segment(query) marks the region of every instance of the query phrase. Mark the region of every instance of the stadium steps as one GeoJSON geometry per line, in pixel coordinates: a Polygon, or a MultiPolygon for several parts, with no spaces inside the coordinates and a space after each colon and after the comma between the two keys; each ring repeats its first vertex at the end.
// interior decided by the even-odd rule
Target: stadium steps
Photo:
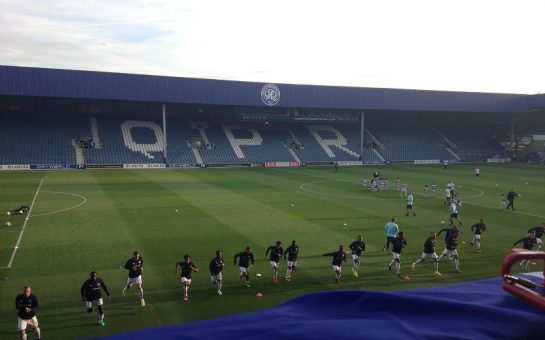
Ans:
{"type": "Polygon", "coordinates": [[[85,164],[85,159],[84,154],[82,149],[74,139],[72,139],[72,145],[74,148],[76,160],[76,164],[81,165],[85,164]]]}
{"type": "Polygon", "coordinates": [[[192,151],[198,163],[198,164],[202,164],[204,163],[203,159],[198,150],[199,149],[193,148],[192,147],[192,151]]]}
{"type": "Polygon", "coordinates": [[[92,137],[93,142],[94,140],[95,146],[93,146],[97,149],[101,149],[102,147],[102,143],[100,139],[96,117],[92,117],[90,118],[90,122],[92,137]]]}

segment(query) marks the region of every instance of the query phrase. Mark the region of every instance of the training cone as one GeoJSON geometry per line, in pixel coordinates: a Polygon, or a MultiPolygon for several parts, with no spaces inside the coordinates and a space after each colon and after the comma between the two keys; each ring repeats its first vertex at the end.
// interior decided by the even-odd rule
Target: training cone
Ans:
{"type": "Polygon", "coordinates": [[[411,278],[411,277],[407,275],[402,278],[405,280],[410,280],[411,278]]]}
{"type": "Polygon", "coordinates": [[[256,295],[256,297],[260,298],[261,297],[264,295],[260,292],[257,292],[256,295]]]}

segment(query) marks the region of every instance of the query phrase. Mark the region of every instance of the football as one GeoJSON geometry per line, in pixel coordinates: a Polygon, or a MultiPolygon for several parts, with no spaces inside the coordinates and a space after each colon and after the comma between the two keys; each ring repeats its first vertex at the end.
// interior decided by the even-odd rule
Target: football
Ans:
{"type": "Polygon", "coordinates": [[[4,224],[9,227],[11,224],[9,221],[4,224]]]}
{"type": "Polygon", "coordinates": [[[445,224],[445,221],[443,220],[441,220],[440,224],[443,225],[445,224]]]}
{"type": "Polygon", "coordinates": [[[7,211],[6,214],[8,216],[10,216],[11,215],[10,211],[7,211]]]}

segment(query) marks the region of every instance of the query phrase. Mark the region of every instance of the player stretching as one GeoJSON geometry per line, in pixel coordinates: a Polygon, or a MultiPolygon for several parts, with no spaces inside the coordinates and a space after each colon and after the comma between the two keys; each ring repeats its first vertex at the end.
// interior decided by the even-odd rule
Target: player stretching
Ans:
{"type": "Polygon", "coordinates": [[[140,298],[140,303],[142,307],[145,307],[145,301],[143,297],[142,278],[141,276],[143,271],[143,258],[138,251],[133,251],[133,257],[128,260],[123,268],[129,270],[127,282],[121,293],[122,297],[126,295],[126,291],[131,288],[133,284],[136,284],[138,293],[140,298]]]}
{"type": "Polygon", "coordinates": [[[470,242],[471,245],[476,247],[477,248],[477,252],[481,253],[481,246],[480,248],[481,242],[480,243],[481,238],[481,234],[486,230],[486,226],[485,222],[483,218],[481,218],[479,222],[471,226],[471,231],[474,232],[474,237],[471,243],[470,242]]]}
{"type": "Polygon", "coordinates": [[[359,275],[360,261],[359,257],[361,256],[362,251],[365,251],[365,244],[362,239],[362,235],[358,235],[357,239],[350,244],[349,247],[351,249],[353,262],[352,275],[357,278],[359,275]]]}
{"type": "Polygon", "coordinates": [[[401,186],[400,197],[406,197],[407,195],[407,183],[405,182],[403,182],[401,186]]]}
{"type": "Polygon", "coordinates": [[[41,338],[41,333],[35,311],[39,306],[38,300],[36,296],[31,293],[31,286],[24,286],[24,290],[23,294],[16,295],[15,304],[16,312],[18,319],[18,331],[22,340],[27,340],[26,330],[27,326],[31,327],[36,335],[37,339],[40,340],[41,338]]]}
{"type": "Polygon", "coordinates": [[[209,266],[209,267],[211,278],[212,283],[217,286],[217,291],[218,295],[222,295],[222,270],[224,265],[224,261],[222,256],[222,252],[218,249],[216,252],[216,257],[215,257],[210,261],[209,266]]]}
{"type": "MultiPolygon", "coordinates": [[[[534,246],[537,244],[534,231],[528,231],[528,236],[521,239],[513,243],[513,247],[519,243],[523,242],[523,248],[526,250],[532,251],[534,246]]],[[[529,271],[529,265],[531,262],[531,260],[522,260],[520,263],[521,268],[525,270],[525,271],[529,271]]]]}
{"type": "Polygon", "coordinates": [[[198,272],[198,268],[195,265],[191,260],[189,255],[184,255],[184,260],[176,263],[175,273],[178,274],[178,267],[180,267],[181,277],[181,281],[183,288],[183,297],[184,301],[188,301],[189,297],[188,295],[189,287],[191,284],[191,280],[192,272],[198,272]]]}
{"type": "Polygon", "coordinates": [[[273,283],[277,285],[278,279],[279,262],[283,254],[283,249],[281,245],[281,241],[276,241],[276,245],[268,247],[266,251],[266,255],[267,257],[270,251],[270,255],[269,259],[273,270],[273,283]]]}
{"type": "Polygon", "coordinates": [[[505,208],[506,204],[506,199],[505,194],[501,193],[503,194],[500,194],[499,204],[499,208],[501,209],[505,208]]]}
{"type": "Polygon", "coordinates": [[[543,246],[543,242],[541,238],[545,232],[545,222],[543,222],[541,226],[537,226],[532,228],[528,230],[528,232],[532,232],[532,230],[535,234],[535,238],[537,246],[538,247],[537,250],[541,250],[543,246]]]}
{"type": "Polygon", "coordinates": [[[457,226],[455,226],[451,229],[446,228],[440,230],[438,234],[439,235],[444,231],[446,232],[445,241],[445,248],[437,260],[439,262],[443,257],[448,256],[449,260],[450,258],[454,259],[455,263],[456,272],[461,272],[460,267],[460,262],[457,250],[457,242],[460,232],[457,226]]]}
{"type": "Polygon", "coordinates": [[[390,222],[389,222],[385,225],[386,237],[386,242],[383,248],[383,251],[389,250],[389,245],[397,235],[399,231],[399,226],[395,223],[397,218],[393,217],[390,222]]]}
{"type": "Polygon", "coordinates": [[[458,222],[460,227],[462,226],[462,222],[458,219],[458,209],[457,211],[458,205],[454,202],[452,202],[449,207],[450,215],[450,219],[449,217],[450,222],[450,226],[452,226],[454,225],[453,220],[454,219],[458,222]]]}
{"type": "Polygon", "coordinates": [[[323,254],[323,256],[332,256],[332,267],[335,273],[335,280],[337,284],[341,284],[340,283],[342,268],[342,262],[346,262],[346,256],[343,245],[340,245],[338,251],[329,253],[323,254]]]}
{"type": "Polygon", "coordinates": [[[105,325],[104,318],[104,311],[103,300],[101,294],[101,287],[111,300],[111,296],[109,291],[105,283],[101,278],[97,277],[97,273],[93,270],[90,274],[90,278],[85,281],[80,288],[82,299],[85,303],[85,306],[88,313],[92,313],[93,305],[94,304],[98,307],[99,318],[98,325],[102,327],[106,326],[105,325]]]}
{"type": "Polygon", "coordinates": [[[398,278],[401,278],[400,269],[400,254],[403,248],[403,247],[407,246],[407,242],[404,238],[404,234],[403,232],[399,232],[397,237],[392,241],[392,254],[393,258],[391,262],[389,263],[388,268],[390,272],[391,270],[391,266],[395,263],[396,270],[396,274],[398,278]]]}
{"type": "Polygon", "coordinates": [[[296,270],[298,256],[299,248],[294,239],[291,244],[286,250],[284,254],[284,256],[285,260],[287,255],[288,257],[287,261],[286,280],[288,283],[291,279],[292,272],[296,270]]]}
{"type": "Polygon", "coordinates": [[[409,216],[409,212],[412,212],[413,216],[416,216],[413,208],[413,204],[414,198],[412,192],[409,192],[409,193],[406,199],[406,216],[409,216]]]}
{"type": "Polygon", "coordinates": [[[431,257],[434,262],[434,276],[442,276],[442,274],[438,271],[439,265],[437,258],[437,254],[435,252],[435,248],[437,237],[435,232],[431,232],[430,237],[427,238],[424,245],[424,250],[421,256],[421,258],[416,260],[412,265],[412,270],[414,270],[416,265],[424,262],[426,258],[431,257]]]}
{"type": "Polygon", "coordinates": [[[247,246],[244,252],[237,253],[234,257],[234,262],[236,266],[237,258],[239,258],[239,262],[240,276],[241,280],[244,279],[246,287],[250,288],[250,272],[249,274],[250,260],[252,265],[254,264],[254,256],[249,246],[247,246]]]}

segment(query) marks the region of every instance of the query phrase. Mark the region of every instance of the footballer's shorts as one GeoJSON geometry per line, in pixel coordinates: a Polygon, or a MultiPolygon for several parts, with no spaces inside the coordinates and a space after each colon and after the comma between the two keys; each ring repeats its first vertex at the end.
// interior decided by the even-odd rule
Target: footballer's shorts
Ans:
{"type": "Polygon", "coordinates": [[[103,300],[102,298],[98,298],[100,299],[89,301],[85,300],[85,307],[88,309],[92,308],[93,304],[97,305],[98,306],[102,306],[103,304],[103,300]]]}
{"type": "Polygon", "coordinates": [[[352,258],[354,261],[359,260],[359,256],[355,254],[352,254],[352,258]]]}
{"type": "Polygon", "coordinates": [[[244,274],[248,274],[249,272],[249,268],[247,267],[239,267],[241,277],[244,274]]]}
{"type": "Polygon", "coordinates": [[[392,252],[392,255],[394,260],[398,260],[399,262],[400,258],[400,253],[398,253],[392,252]]]}
{"type": "Polygon", "coordinates": [[[536,244],[540,247],[544,246],[543,245],[543,240],[542,242],[541,238],[537,238],[536,236],[535,241],[536,239],[536,244]]]}
{"type": "Polygon", "coordinates": [[[413,205],[411,204],[407,204],[406,207],[408,209],[412,209],[413,205]]]}
{"type": "Polygon", "coordinates": [[[457,213],[453,213],[449,216],[452,218],[458,218],[458,214],[457,213]]]}
{"type": "Polygon", "coordinates": [[[211,276],[211,281],[212,283],[216,283],[220,281],[222,281],[222,274],[221,272],[219,273],[214,275],[213,273],[211,276]]]}
{"type": "Polygon", "coordinates": [[[274,268],[278,268],[279,266],[279,262],[274,261],[270,261],[271,266],[274,268]]]}
{"type": "Polygon", "coordinates": [[[181,279],[181,283],[184,284],[190,285],[191,283],[191,278],[189,278],[182,276],[181,279]]]}
{"type": "Polygon", "coordinates": [[[342,269],[342,267],[340,266],[333,265],[332,267],[334,271],[339,271],[339,273],[342,269]]]}
{"type": "Polygon", "coordinates": [[[297,266],[297,261],[288,261],[287,264],[288,267],[293,267],[297,266]]]}
{"type": "Polygon", "coordinates": [[[481,237],[481,235],[479,234],[475,234],[474,236],[475,240],[480,241],[481,237]]]}
{"type": "Polygon", "coordinates": [[[458,254],[457,249],[450,250],[448,249],[444,249],[442,253],[443,257],[444,255],[448,255],[449,257],[458,256],[458,254]]]}
{"type": "Polygon", "coordinates": [[[421,256],[421,259],[425,259],[430,257],[435,260],[438,258],[437,254],[435,252],[431,253],[427,253],[423,252],[421,256]]]}
{"type": "Polygon", "coordinates": [[[26,330],[27,326],[30,325],[33,329],[39,327],[38,321],[36,317],[37,316],[35,316],[30,319],[20,319],[22,318],[18,317],[18,331],[21,331],[26,330]]]}
{"type": "Polygon", "coordinates": [[[141,275],[135,278],[130,278],[130,276],[127,280],[127,286],[134,284],[142,284],[142,279],[141,275]]]}

